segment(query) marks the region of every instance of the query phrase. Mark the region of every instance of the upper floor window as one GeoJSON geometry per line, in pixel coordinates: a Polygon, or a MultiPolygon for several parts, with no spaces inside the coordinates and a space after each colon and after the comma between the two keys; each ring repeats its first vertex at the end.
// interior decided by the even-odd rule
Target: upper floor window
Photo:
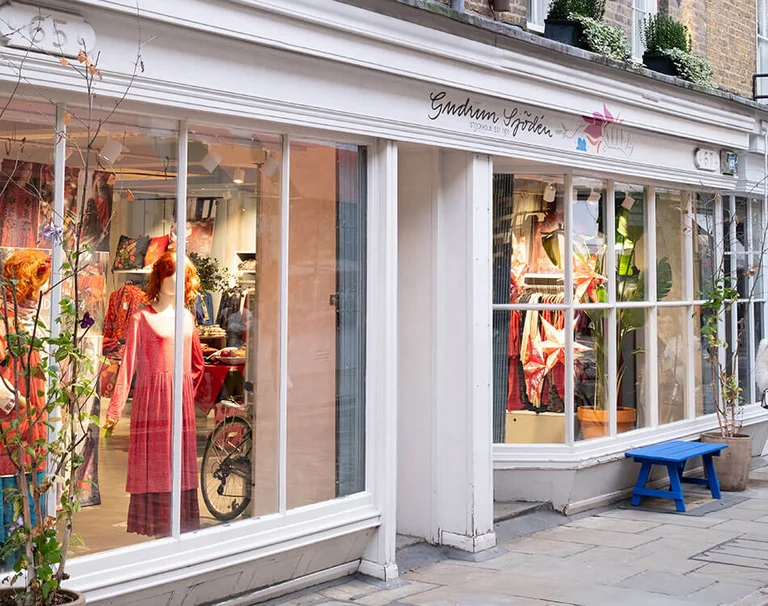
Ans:
{"type": "Polygon", "coordinates": [[[544,21],[547,15],[549,8],[550,0],[528,0],[528,15],[527,19],[528,29],[530,30],[543,32],[544,28],[544,21]]]}
{"type": "Polygon", "coordinates": [[[657,13],[657,0],[633,0],[632,5],[632,33],[631,40],[633,57],[640,59],[645,51],[645,46],[642,37],[642,29],[645,21],[649,16],[657,13]]]}
{"type": "MultiPolygon", "coordinates": [[[[756,68],[758,74],[768,73],[768,0],[757,0],[757,63],[756,68]]],[[[757,95],[768,95],[768,78],[759,78],[757,84],[757,95]]]]}

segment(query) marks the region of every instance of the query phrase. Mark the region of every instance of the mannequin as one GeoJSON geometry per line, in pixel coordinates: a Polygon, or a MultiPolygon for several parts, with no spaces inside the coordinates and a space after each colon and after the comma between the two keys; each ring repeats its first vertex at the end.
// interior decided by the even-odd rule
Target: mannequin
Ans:
{"type": "MultiPolygon", "coordinates": [[[[126,333],[126,343],[116,385],[108,408],[105,426],[108,436],[120,420],[134,374],[136,378],[131,412],[129,450],[126,491],[131,494],[126,531],[149,536],[169,536],[171,532],[172,440],[172,421],[175,319],[176,255],[171,252],[164,254],[153,266],[146,292],[148,305],[131,316],[126,333]]],[[[199,529],[198,488],[194,394],[203,376],[204,364],[202,350],[192,314],[183,309],[184,339],[182,426],[182,487],[181,530],[185,532],[199,529]]],[[[190,260],[185,261],[185,304],[189,307],[195,300],[199,286],[196,270],[190,260]]]]}
{"type": "MultiPolygon", "coordinates": [[[[0,319],[0,431],[7,431],[13,419],[19,419],[19,430],[25,441],[32,444],[47,437],[46,416],[43,411],[46,405],[46,381],[42,374],[30,378],[28,390],[25,378],[19,381],[19,373],[23,373],[8,351],[5,320],[0,319]],[[34,423],[30,423],[30,417],[34,417],[34,423]]],[[[13,332],[18,324],[20,331],[26,331],[33,321],[41,289],[49,281],[51,270],[51,259],[47,252],[27,249],[19,249],[11,254],[4,263],[2,274],[6,289],[5,304],[0,300],[0,312],[7,317],[9,330],[13,332]],[[13,299],[15,290],[16,301],[15,310],[13,299]]],[[[17,459],[16,453],[12,452],[3,443],[0,447],[0,490],[16,488],[17,459]]],[[[30,472],[32,465],[37,470],[38,482],[42,480],[45,467],[45,450],[39,449],[34,456],[25,455],[23,463],[30,472]]],[[[0,538],[4,541],[13,522],[12,507],[0,507],[0,538]]],[[[33,349],[20,357],[29,359],[31,368],[39,367],[41,360],[39,352],[33,349]]],[[[5,563],[13,563],[13,557],[9,556],[5,563]]],[[[12,436],[10,431],[6,436],[6,441],[12,436]]]]}

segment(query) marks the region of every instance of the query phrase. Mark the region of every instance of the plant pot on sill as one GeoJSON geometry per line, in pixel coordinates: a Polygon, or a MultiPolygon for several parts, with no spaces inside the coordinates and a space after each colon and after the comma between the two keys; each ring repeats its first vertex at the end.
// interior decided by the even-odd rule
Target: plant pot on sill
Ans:
{"type": "MultiPolygon", "coordinates": [[[[62,589],[57,592],[58,601],[52,603],[63,606],[85,606],[86,600],[84,595],[70,590],[62,589]]],[[[20,591],[15,589],[0,589],[0,606],[12,605],[14,606],[17,604],[14,598],[20,591]]]]}
{"type": "Polygon", "coordinates": [[[674,76],[678,75],[677,69],[674,63],[670,57],[662,54],[656,55],[651,55],[646,52],[643,56],[643,62],[646,67],[651,70],[668,75],[674,76]]]}
{"type": "Polygon", "coordinates": [[[552,20],[546,19],[544,36],[548,39],[572,46],[581,47],[583,31],[581,24],[579,22],[566,20],[552,20]]]}
{"type": "Polygon", "coordinates": [[[747,488],[751,463],[752,449],[752,436],[744,434],[737,434],[731,437],[722,437],[719,432],[701,433],[701,442],[709,443],[725,444],[729,447],[721,451],[720,456],[713,457],[714,464],[721,489],[725,491],[743,491],[747,488]]]}
{"type": "MultiPolygon", "coordinates": [[[[578,407],[577,414],[581,427],[583,439],[590,439],[609,435],[609,412],[606,410],[601,410],[588,407],[578,407]]],[[[619,407],[617,411],[617,432],[622,433],[633,429],[636,421],[636,409],[619,407]]]]}

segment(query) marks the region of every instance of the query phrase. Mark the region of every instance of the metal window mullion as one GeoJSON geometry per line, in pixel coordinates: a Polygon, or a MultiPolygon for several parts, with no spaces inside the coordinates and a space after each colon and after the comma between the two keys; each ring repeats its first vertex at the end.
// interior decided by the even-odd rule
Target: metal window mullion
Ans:
{"type": "Polygon", "coordinates": [[[177,280],[175,286],[175,314],[174,321],[175,327],[174,350],[173,383],[172,446],[171,534],[175,538],[179,538],[181,534],[182,449],[183,405],[185,293],[185,273],[186,245],[185,229],[186,223],[188,135],[187,120],[181,120],[178,127],[178,157],[176,203],[177,244],[176,249],[177,280]]]}
{"type": "Polygon", "coordinates": [[[658,427],[659,412],[658,401],[658,310],[656,279],[657,252],[656,247],[656,196],[654,187],[647,187],[646,192],[646,231],[648,242],[646,249],[647,276],[646,285],[648,293],[648,299],[652,306],[647,313],[646,319],[648,328],[647,356],[646,364],[649,388],[648,389],[648,400],[649,426],[653,428],[658,427]]]}
{"type": "Polygon", "coordinates": [[[607,400],[609,416],[609,435],[614,438],[617,433],[617,373],[618,357],[616,338],[617,340],[616,283],[616,255],[615,236],[616,232],[615,205],[615,181],[609,180],[606,185],[605,208],[606,223],[604,228],[607,244],[607,261],[605,269],[605,274],[608,280],[608,299],[610,307],[607,316],[608,325],[607,338],[608,343],[604,347],[608,357],[606,377],[597,379],[607,381],[607,400]]]}
{"type": "Polygon", "coordinates": [[[573,178],[571,174],[566,174],[564,181],[565,188],[564,211],[565,235],[564,249],[564,298],[566,305],[564,328],[565,338],[565,435],[566,444],[572,446],[575,440],[574,431],[574,404],[574,320],[573,265],[571,261],[573,252],[573,178]]]}
{"type": "Polygon", "coordinates": [[[287,435],[288,413],[287,409],[288,401],[288,342],[289,252],[290,202],[290,141],[287,136],[282,136],[282,174],[280,192],[280,257],[279,312],[279,400],[278,433],[278,513],[285,513],[287,509],[287,435]]]}
{"type": "Polygon", "coordinates": [[[682,227],[684,238],[684,274],[685,298],[688,302],[686,318],[686,349],[687,353],[686,360],[687,366],[686,373],[687,377],[685,399],[685,418],[693,420],[696,416],[696,388],[695,373],[694,320],[693,316],[694,310],[692,304],[694,297],[693,230],[693,201],[694,195],[691,191],[685,193],[686,204],[682,219],[683,223],[682,227]]]}

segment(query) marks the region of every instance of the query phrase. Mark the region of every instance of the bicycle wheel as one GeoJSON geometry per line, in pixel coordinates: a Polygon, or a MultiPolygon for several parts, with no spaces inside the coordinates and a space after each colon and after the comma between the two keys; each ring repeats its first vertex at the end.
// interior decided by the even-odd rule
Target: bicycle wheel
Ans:
{"type": "Polygon", "coordinates": [[[218,423],[206,442],[201,468],[201,484],[203,500],[210,513],[219,521],[229,521],[239,516],[250,505],[252,433],[250,425],[242,417],[229,417],[218,423]]]}

